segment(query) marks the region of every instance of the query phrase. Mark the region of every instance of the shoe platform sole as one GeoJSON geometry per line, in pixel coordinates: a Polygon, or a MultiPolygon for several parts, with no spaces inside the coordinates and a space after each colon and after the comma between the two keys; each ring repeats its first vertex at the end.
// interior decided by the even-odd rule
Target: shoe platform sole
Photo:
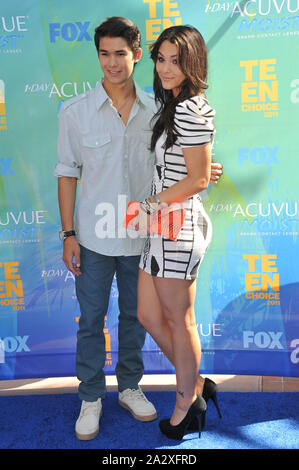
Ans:
{"type": "Polygon", "coordinates": [[[99,427],[96,431],[90,434],[80,434],[76,432],[76,436],[79,440],[83,440],[85,441],[94,439],[98,434],[99,432],[99,427]]]}
{"type": "MultiPolygon", "coordinates": [[[[76,436],[79,440],[83,440],[85,441],[94,439],[98,434],[99,432],[99,425],[98,427],[93,433],[87,434],[81,434],[76,431],[75,432],[76,436]]],[[[102,409],[100,415],[99,419],[101,418],[102,414],[102,409]]]]}
{"type": "Polygon", "coordinates": [[[140,421],[146,422],[148,421],[152,421],[156,419],[157,419],[157,413],[151,414],[153,415],[148,415],[144,416],[136,415],[133,411],[126,403],[119,401],[118,400],[119,405],[126,409],[132,414],[134,418],[140,421]]]}

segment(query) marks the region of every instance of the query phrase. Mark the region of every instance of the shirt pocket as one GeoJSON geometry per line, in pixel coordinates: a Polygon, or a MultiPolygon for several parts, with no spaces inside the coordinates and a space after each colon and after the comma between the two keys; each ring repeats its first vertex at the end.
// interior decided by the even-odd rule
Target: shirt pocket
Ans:
{"type": "Polygon", "coordinates": [[[141,145],[143,150],[150,152],[151,142],[151,140],[152,132],[147,130],[148,131],[143,131],[140,138],[141,145]]]}
{"type": "Polygon", "coordinates": [[[153,170],[154,162],[154,152],[151,152],[150,148],[151,146],[151,133],[149,132],[143,132],[139,137],[139,142],[137,148],[137,156],[135,153],[134,158],[134,160],[137,160],[137,164],[140,168],[140,166],[144,166],[146,167],[150,166],[151,170],[153,170]]]}
{"type": "Polygon", "coordinates": [[[103,133],[99,136],[91,135],[87,135],[82,137],[82,141],[83,159],[88,161],[90,159],[102,159],[106,158],[110,155],[111,151],[111,137],[109,133],[103,133]]]}

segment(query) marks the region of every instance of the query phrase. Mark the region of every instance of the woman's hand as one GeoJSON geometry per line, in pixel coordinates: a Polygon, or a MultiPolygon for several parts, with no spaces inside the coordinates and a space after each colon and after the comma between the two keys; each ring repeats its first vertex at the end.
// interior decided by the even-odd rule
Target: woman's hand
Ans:
{"type": "Polygon", "coordinates": [[[211,172],[210,179],[209,183],[216,185],[221,177],[223,173],[223,167],[221,163],[216,162],[212,162],[211,165],[211,172]]]}
{"type": "Polygon", "coordinates": [[[145,235],[145,236],[150,234],[150,227],[152,220],[153,215],[158,211],[168,206],[166,203],[159,203],[152,201],[152,197],[149,197],[146,201],[140,202],[140,205],[138,213],[134,219],[130,221],[130,228],[132,228],[139,232],[140,235],[145,235]]]}

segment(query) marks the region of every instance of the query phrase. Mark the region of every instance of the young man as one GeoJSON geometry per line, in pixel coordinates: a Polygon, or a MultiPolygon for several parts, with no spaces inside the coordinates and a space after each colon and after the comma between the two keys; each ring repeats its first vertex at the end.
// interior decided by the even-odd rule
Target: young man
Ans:
{"type": "MultiPolygon", "coordinates": [[[[81,411],[75,427],[77,438],[84,440],[93,439],[99,431],[99,420],[102,413],[102,399],[106,395],[104,370],[105,356],[104,318],[107,312],[111,286],[115,272],[119,293],[118,361],[115,369],[119,393],[119,404],[130,411],[135,418],[142,421],[154,420],[157,416],[155,408],[146,398],[138,385],[144,372],[142,354],[146,332],[137,319],[137,284],[139,259],[145,239],[125,235],[123,224],[127,203],[131,200],[142,201],[149,195],[154,163],[153,154],[149,151],[151,134],[150,123],[156,110],[154,98],[140,89],[133,79],[134,66],[141,59],[142,53],[139,29],[130,20],[113,16],[96,28],[94,39],[104,77],[93,89],[64,103],[59,114],[58,161],[54,173],[58,180],[58,194],[62,228],[60,235],[63,242],[63,259],[68,269],[75,274],[77,295],[81,312],[77,337],[76,371],[80,381],[79,396],[82,401],[81,411]],[[111,230],[105,231],[98,225],[106,209],[113,208],[113,220],[106,220],[111,230]],[[74,213],[78,179],[82,179],[74,229],[74,213]]],[[[216,164],[213,173],[214,183],[219,178],[216,164]]]]}

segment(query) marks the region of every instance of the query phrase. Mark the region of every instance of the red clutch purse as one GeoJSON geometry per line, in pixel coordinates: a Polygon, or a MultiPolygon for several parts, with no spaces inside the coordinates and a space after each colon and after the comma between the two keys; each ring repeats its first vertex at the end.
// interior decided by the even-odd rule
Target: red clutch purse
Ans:
{"type": "MultiPolygon", "coordinates": [[[[176,241],[185,219],[185,211],[180,208],[176,208],[174,204],[172,206],[168,206],[157,211],[152,215],[150,217],[150,233],[156,233],[168,239],[176,241]]],[[[140,202],[136,201],[130,201],[127,210],[124,222],[124,226],[127,228],[135,229],[135,225],[131,223],[133,219],[137,216],[140,208],[140,202]]]]}

